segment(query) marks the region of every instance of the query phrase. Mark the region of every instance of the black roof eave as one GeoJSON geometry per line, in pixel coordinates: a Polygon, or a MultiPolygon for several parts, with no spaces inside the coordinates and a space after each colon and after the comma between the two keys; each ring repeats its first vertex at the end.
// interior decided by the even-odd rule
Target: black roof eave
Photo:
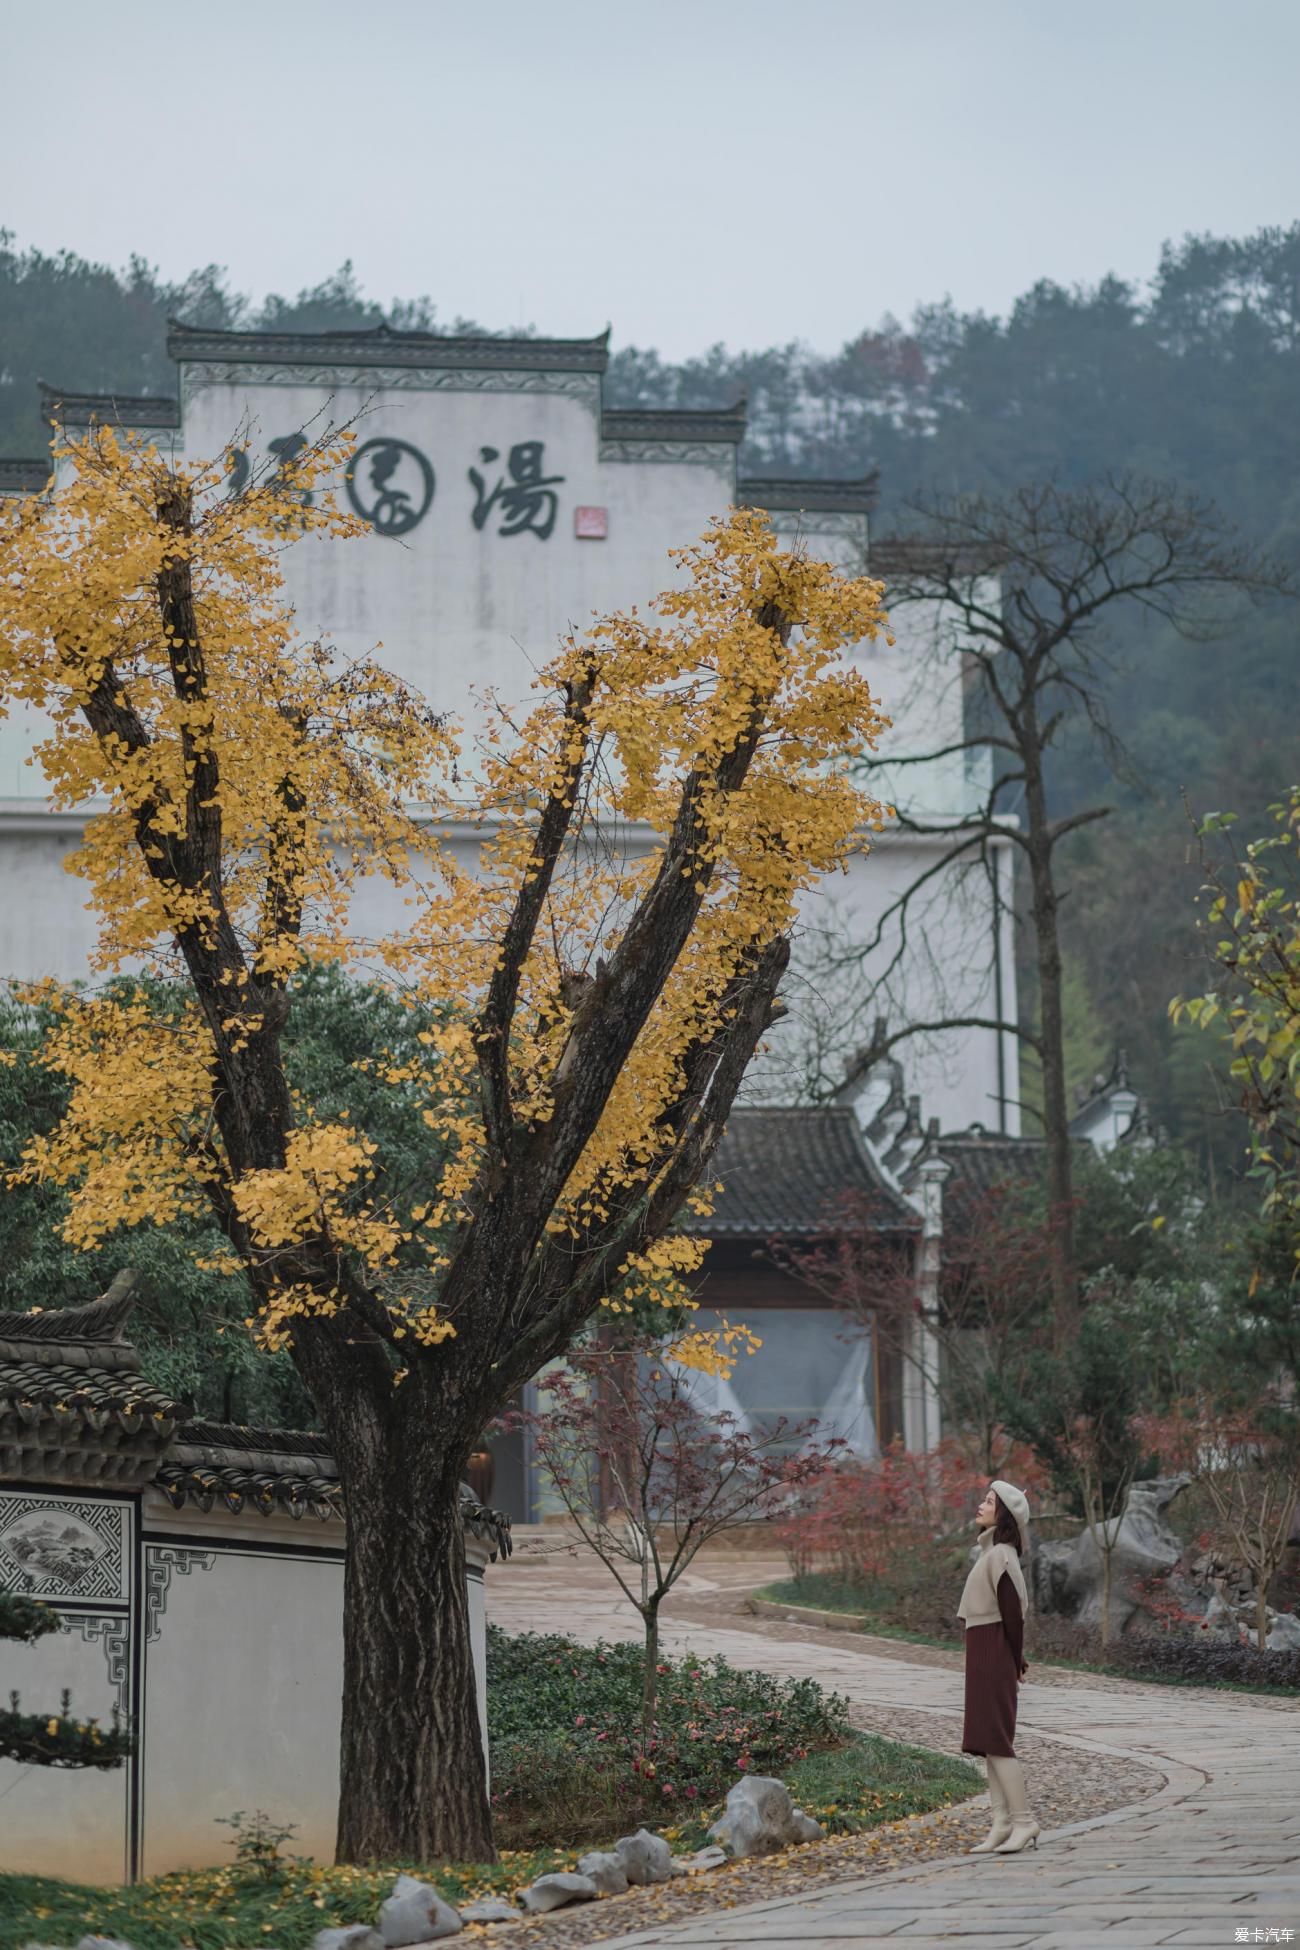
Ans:
{"type": "Polygon", "coordinates": [[[607,367],[609,330],[589,339],[461,337],[431,333],[396,331],[382,325],[372,330],[316,333],[213,331],[171,322],[167,342],[168,355],[180,363],[320,364],[521,371],[567,370],[603,373],[607,367]]]}
{"type": "Polygon", "coordinates": [[[737,483],[737,498],[740,505],[763,508],[773,512],[831,512],[867,515],[877,506],[880,473],[873,469],[868,475],[854,480],[781,477],[746,476],[737,483]]]}
{"type": "Polygon", "coordinates": [[[742,399],[729,408],[696,410],[688,409],[606,408],[601,415],[601,438],[606,439],[706,442],[736,445],[743,439],[747,420],[747,402],[742,399]]]}

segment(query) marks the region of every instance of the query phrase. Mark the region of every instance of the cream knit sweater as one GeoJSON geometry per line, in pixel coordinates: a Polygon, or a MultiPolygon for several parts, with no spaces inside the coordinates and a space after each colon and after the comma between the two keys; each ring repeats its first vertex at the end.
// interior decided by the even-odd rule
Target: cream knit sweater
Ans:
{"type": "Polygon", "coordinates": [[[992,1528],[981,1531],[979,1538],[980,1556],[968,1574],[957,1613],[966,1627],[1000,1622],[1001,1615],[996,1591],[1003,1573],[1009,1574],[1019,1597],[1023,1616],[1028,1613],[1028,1598],[1019,1556],[1011,1544],[994,1544],[992,1528]]]}

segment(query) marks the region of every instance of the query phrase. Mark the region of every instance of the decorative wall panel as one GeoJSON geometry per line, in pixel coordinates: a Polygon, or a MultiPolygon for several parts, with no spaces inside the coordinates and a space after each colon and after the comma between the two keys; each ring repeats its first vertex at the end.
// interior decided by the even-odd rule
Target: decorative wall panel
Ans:
{"type": "Polygon", "coordinates": [[[126,1546],[128,1505],[103,1499],[0,1490],[0,1587],[44,1599],[77,1601],[102,1600],[125,1602],[129,1599],[129,1571],[126,1546]]]}

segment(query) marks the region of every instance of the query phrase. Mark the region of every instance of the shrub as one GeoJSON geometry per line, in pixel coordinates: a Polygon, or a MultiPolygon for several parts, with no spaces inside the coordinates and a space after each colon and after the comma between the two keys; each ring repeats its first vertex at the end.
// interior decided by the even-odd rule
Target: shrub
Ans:
{"type": "Polygon", "coordinates": [[[660,1661],[656,1728],[648,1742],[641,1736],[642,1654],[638,1644],[583,1646],[559,1635],[511,1635],[489,1627],[488,1690],[493,1802],[499,1840],[512,1847],[543,1839],[604,1839],[630,1821],[672,1819],[722,1797],[740,1772],[781,1772],[814,1750],[841,1742],[848,1733],[847,1703],[808,1680],[784,1680],[733,1668],[724,1659],[660,1661]]]}
{"type": "MultiPolygon", "coordinates": [[[[931,1452],[909,1452],[897,1440],[875,1461],[842,1465],[827,1472],[799,1497],[796,1512],[778,1531],[796,1581],[825,1578],[857,1594],[857,1604],[888,1625],[950,1638],[956,1628],[954,1613],[974,1538],[973,1515],[990,1477],[959,1437],[948,1437],[931,1452]]],[[[999,1437],[994,1445],[1005,1453],[1002,1468],[1036,1497],[1043,1473],[1030,1454],[999,1437]]]]}
{"type": "Polygon", "coordinates": [[[1113,1639],[1103,1648],[1098,1633],[1056,1616],[1033,1616],[1027,1632],[1026,1656],[1030,1661],[1060,1659],[1094,1666],[1135,1678],[1172,1679],[1209,1685],[1223,1683],[1282,1690],[1300,1687],[1300,1652],[1259,1651],[1252,1642],[1217,1639],[1201,1632],[1133,1630],[1113,1639]]]}
{"type": "Polygon", "coordinates": [[[1135,1676],[1150,1675],[1209,1684],[1228,1683],[1266,1687],[1300,1689],[1300,1651],[1262,1651],[1248,1641],[1215,1640],[1208,1636],[1154,1635],[1139,1633],[1123,1637],[1110,1646],[1111,1662],[1118,1670],[1131,1671],[1135,1676]]]}

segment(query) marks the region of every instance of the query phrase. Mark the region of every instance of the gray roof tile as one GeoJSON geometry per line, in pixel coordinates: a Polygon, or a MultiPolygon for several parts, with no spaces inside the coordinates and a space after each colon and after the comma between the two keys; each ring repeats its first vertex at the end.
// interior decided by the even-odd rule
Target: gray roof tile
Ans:
{"type": "Polygon", "coordinates": [[[865,1143],[853,1110],[843,1106],[743,1107],[734,1110],[705,1182],[723,1182],[711,1217],[687,1216],[686,1229],[716,1239],[825,1234],[843,1223],[842,1203],[851,1197],[869,1211],[872,1226],[882,1230],[914,1230],[920,1221],[914,1209],[887,1183],[865,1143]]]}

